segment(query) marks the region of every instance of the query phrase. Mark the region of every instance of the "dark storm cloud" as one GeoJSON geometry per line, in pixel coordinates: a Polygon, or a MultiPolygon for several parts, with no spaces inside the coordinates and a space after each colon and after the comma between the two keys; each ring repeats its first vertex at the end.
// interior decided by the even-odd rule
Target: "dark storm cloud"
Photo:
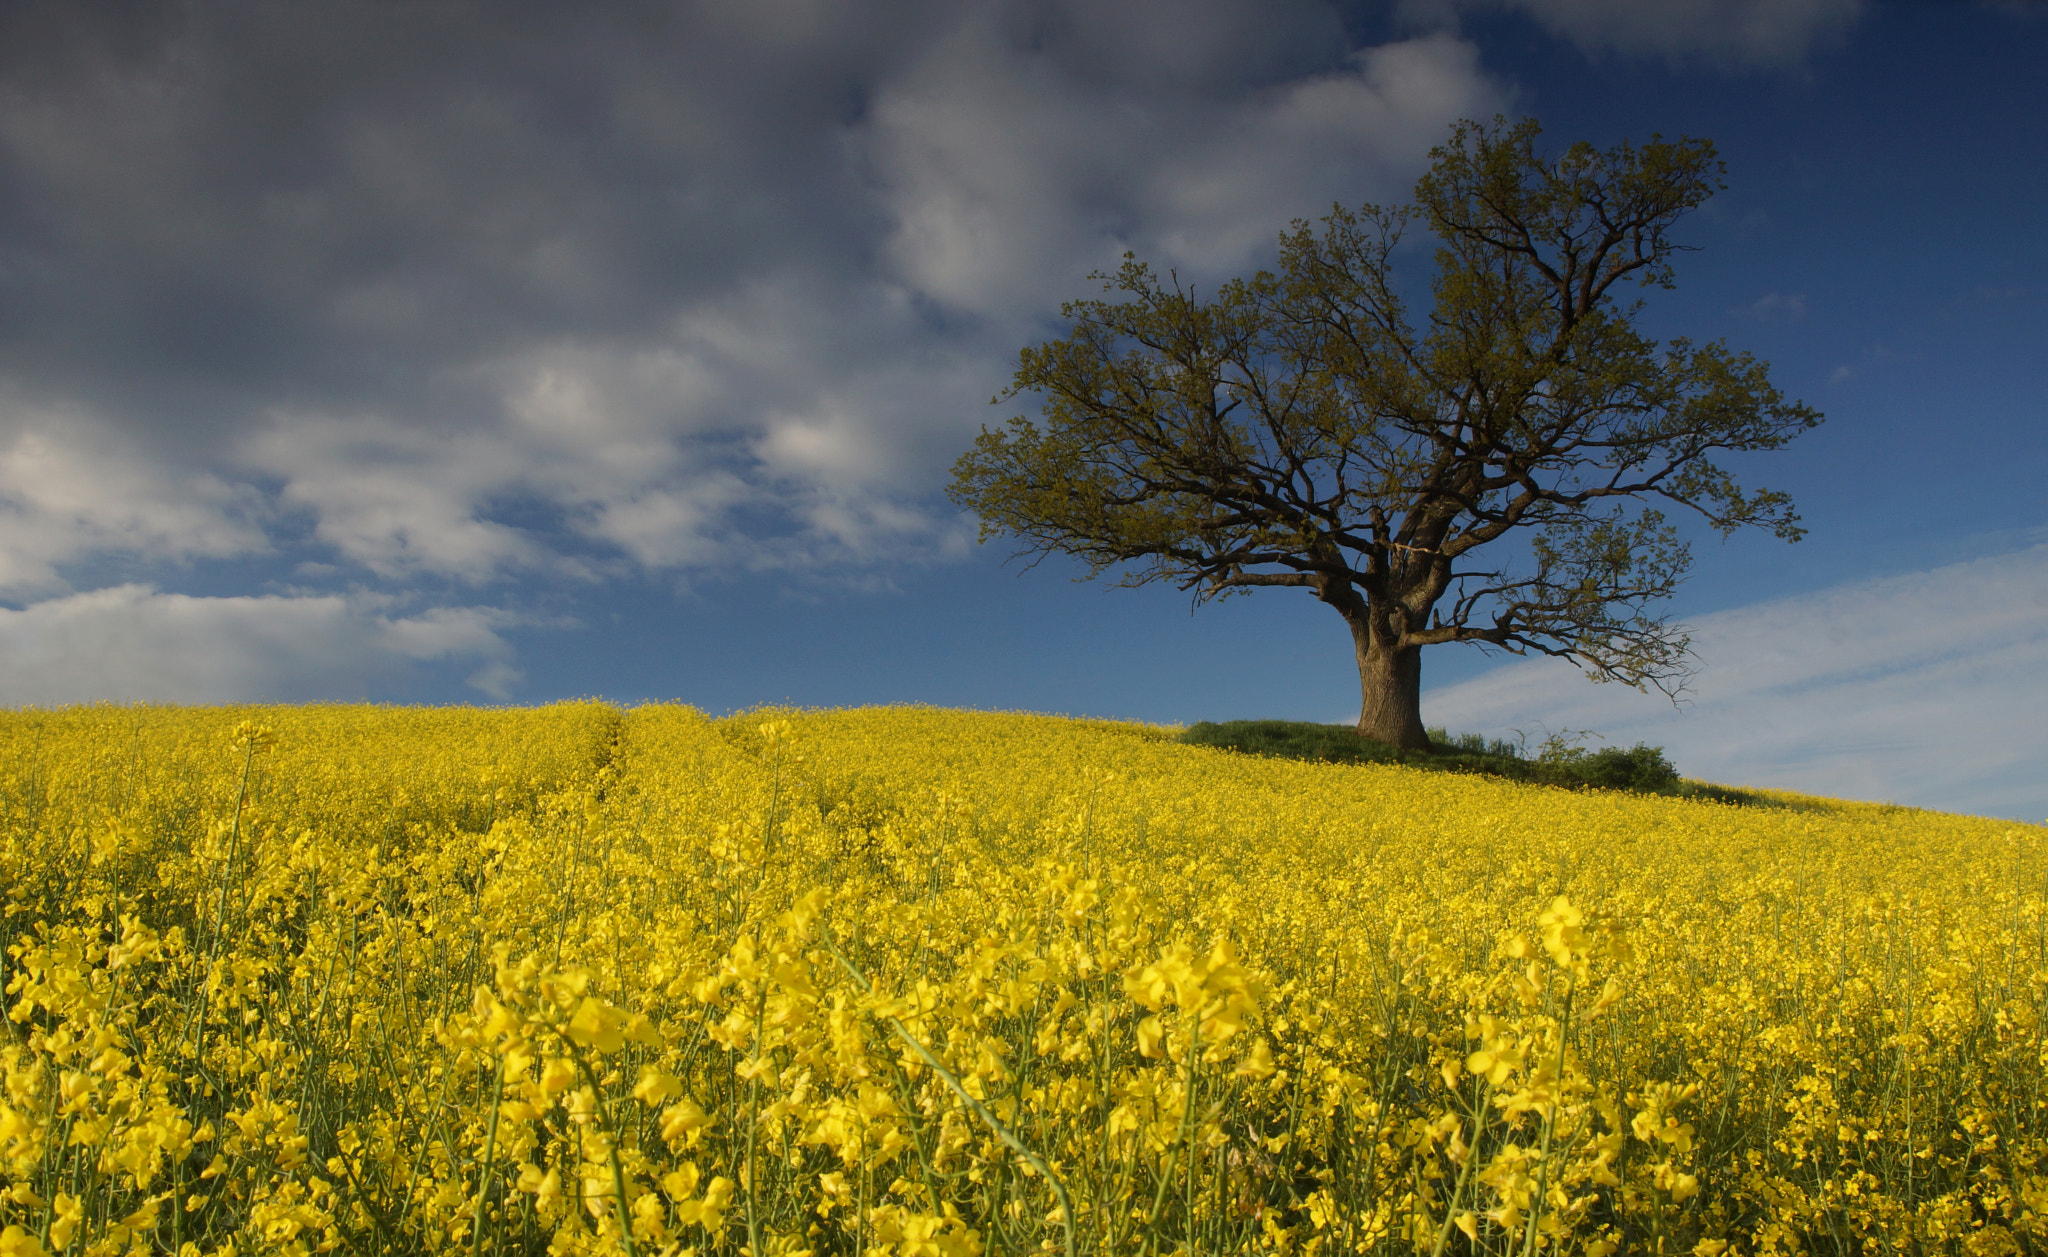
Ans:
{"type": "MultiPolygon", "coordinates": [[[[887,224],[887,207],[867,194],[859,129],[876,94],[958,29],[966,6],[814,4],[615,5],[323,3],[19,4],[0,11],[0,155],[9,192],[0,221],[6,283],[0,294],[0,365],[13,377],[126,404],[185,395],[199,412],[279,400],[414,396],[442,365],[500,354],[535,336],[640,337],[679,305],[728,293],[764,268],[846,279],[887,224]]],[[[1019,5],[995,13],[993,46],[1139,103],[1149,94],[1230,96],[1282,74],[1322,70],[1342,59],[1334,19],[1311,7],[1304,21],[1270,20],[1245,6],[1129,4],[1098,11],[1019,5]]]]}
{"type": "Polygon", "coordinates": [[[915,29],[916,6],[889,6],[880,23],[821,8],[815,24],[761,9],[339,3],[11,6],[5,12],[4,124],[6,285],[0,309],[8,371],[96,392],[112,377],[269,395],[413,387],[439,363],[487,354],[542,331],[632,335],[672,307],[679,293],[709,294],[734,284],[770,252],[790,266],[832,262],[867,226],[848,213],[839,125],[901,42],[890,22],[915,29]]]}

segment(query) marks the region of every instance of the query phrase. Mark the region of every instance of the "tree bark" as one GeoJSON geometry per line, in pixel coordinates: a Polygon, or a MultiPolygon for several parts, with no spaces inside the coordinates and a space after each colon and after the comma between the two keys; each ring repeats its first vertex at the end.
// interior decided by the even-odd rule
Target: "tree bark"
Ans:
{"type": "Polygon", "coordinates": [[[1420,713],[1420,646],[1398,648],[1371,630],[1370,623],[1351,621],[1361,685],[1361,713],[1357,728],[1359,735],[1406,750],[1432,750],[1420,713]]]}

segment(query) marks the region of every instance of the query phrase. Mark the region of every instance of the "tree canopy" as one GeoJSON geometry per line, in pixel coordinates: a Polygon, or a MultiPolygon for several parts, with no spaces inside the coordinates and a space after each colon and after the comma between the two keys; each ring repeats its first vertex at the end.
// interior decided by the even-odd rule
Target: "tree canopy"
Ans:
{"type": "Polygon", "coordinates": [[[1724,533],[1756,527],[1793,541],[1802,533],[1787,495],[1740,487],[1722,455],[1779,448],[1822,417],[1774,388],[1765,363],[1718,342],[1654,341],[1637,328],[1642,302],[1620,300],[1633,287],[1674,287],[1672,225],[1722,186],[1713,145],[1694,138],[1543,155],[1535,121],[1457,124],[1405,206],[1344,208],[1281,233],[1278,270],[1228,282],[1207,298],[1131,256],[1102,280],[1107,298],[1067,303],[1065,336],[1025,348],[1002,402],[1032,394],[1041,412],[985,431],[955,465],[952,498],[980,516],[983,537],[1015,536],[1028,554],[1071,554],[1096,574],[1121,566],[1123,585],[1170,581],[1204,599],[1271,586],[1306,588],[1350,625],[1361,681],[1360,732],[1402,747],[1427,746],[1419,712],[1420,649],[1455,642],[1570,658],[1594,678],[1678,692],[1689,672],[1686,633],[1654,610],[1688,571],[1691,551],[1665,511],[1680,507],[1724,533]],[[1429,310],[1418,323],[1396,278],[1397,245],[1418,224],[1436,238],[1429,310]]]}

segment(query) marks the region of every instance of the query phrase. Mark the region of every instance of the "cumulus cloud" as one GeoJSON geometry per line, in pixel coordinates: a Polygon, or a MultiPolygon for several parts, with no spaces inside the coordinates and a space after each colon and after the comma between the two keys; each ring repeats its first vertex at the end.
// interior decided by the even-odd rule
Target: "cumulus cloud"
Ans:
{"type": "MultiPolygon", "coordinates": [[[[196,651],[211,631],[222,661],[163,660],[205,695],[270,684],[287,657],[316,677],[361,676],[432,616],[382,620],[353,593],[176,601],[179,573],[256,562],[332,588],[402,595],[530,580],[555,593],[633,577],[765,569],[836,582],[967,553],[965,526],[934,494],[1007,376],[1013,352],[1126,247],[1201,284],[1257,264],[1286,220],[1365,199],[1399,200],[1452,120],[1502,109],[1507,97],[1458,33],[1434,28],[1360,48],[1328,0],[1002,0],[566,6],[527,0],[411,5],[345,0],[289,10],[251,0],[33,0],[0,9],[0,597],[13,599],[19,659],[55,658],[39,625],[76,623],[89,642],[145,624],[196,651]],[[75,589],[145,563],[157,591],[75,589]],[[337,633],[333,669],[287,647],[337,633]]],[[[1687,31],[1744,31],[1730,47],[1788,49],[1831,30],[1826,0],[1766,6],[1699,0],[1674,7],[1687,31]]],[[[1627,6],[1526,0],[1542,19],[1618,47],[1663,47],[1627,6]]],[[[49,667],[83,696],[135,674],[49,667]]],[[[485,686],[503,689],[507,657],[483,651],[485,686]]]]}
{"type": "Polygon", "coordinates": [[[90,437],[16,423],[10,467],[95,465],[105,474],[0,480],[13,521],[0,572],[9,589],[61,589],[63,564],[97,553],[186,561],[274,551],[389,587],[539,574],[566,579],[765,565],[820,571],[957,554],[958,522],[932,499],[947,462],[982,420],[1010,355],[1094,269],[1135,245],[1164,265],[1208,273],[1246,265],[1290,217],[1361,197],[1399,195],[1450,120],[1500,103],[1466,42],[1441,34],[1357,50],[1322,0],[861,5],[845,0],[668,6],[323,4],[315,15],[237,1],[20,5],[0,11],[0,274],[0,384],[96,419],[90,437]]]}
{"type": "Polygon", "coordinates": [[[2039,769],[2048,759],[2048,655],[2048,544],[2030,549],[1707,615],[1693,623],[1693,647],[1703,663],[1690,706],[1678,712],[1661,699],[1612,685],[1592,686],[1571,666],[1554,660],[1519,662],[1424,695],[1424,713],[1430,723],[1502,737],[1512,730],[1594,729],[1612,744],[1662,744],[1682,770],[1693,778],[2040,820],[2048,815],[2048,794],[2039,769]]]}
{"type": "Polygon", "coordinates": [[[22,596],[65,588],[61,566],[97,552],[116,551],[147,559],[178,561],[258,554],[270,549],[262,525],[263,505],[257,492],[203,468],[181,467],[157,455],[118,426],[70,407],[0,402],[0,596],[22,596]]]}
{"type": "MultiPolygon", "coordinates": [[[[1443,35],[1366,49],[1319,73],[1220,95],[1209,76],[1191,72],[1162,84],[1089,76],[1084,65],[1045,55],[1021,55],[1010,34],[990,16],[961,24],[943,45],[878,94],[864,142],[894,224],[886,244],[896,272],[921,292],[960,309],[995,315],[1044,310],[1077,293],[1087,270],[1110,267],[1126,247],[1161,263],[1210,276],[1243,267],[1290,218],[1321,213],[1333,202],[1400,194],[1452,118],[1493,113],[1502,98],[1480,75],[1471,45],[1443,35]]],[[[1226,62],[1233,48],[1220,40],[1206,57],[1226,62]]],[[[1182,52],[1192,72],[1205,58],[1182,52]]]]}
{"type": "Polygon", "coordinates": [[[441,662],[476,665],[468,684],[492,698],[507,699],[522,678],[511,646],[498,632],[517,618],[487,607],[438,607],[407,616],[394,614],[387,600],[361,595],[274,595],[235,597],[196,597],[130,584],[44,600],[21,610],[0,609],[0,704],[51,705],[89,701],[140,701],[202,703],[358,698],[372,687],[404,678],[410,664],[441,662]]]}

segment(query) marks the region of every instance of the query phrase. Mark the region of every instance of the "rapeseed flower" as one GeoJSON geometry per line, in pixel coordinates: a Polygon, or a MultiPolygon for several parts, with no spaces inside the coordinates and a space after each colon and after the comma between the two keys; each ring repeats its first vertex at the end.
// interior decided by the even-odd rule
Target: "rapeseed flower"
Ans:
{"type": "Polygon", "coordinates": [[[684,708],[570,704],[524,712],[317,707],[249,709],[85,708],[0,715],[0,935],[0,1254],[381,1252],[946,1255],[1020,1251],[1195,1253],[2035,1251],[2048,1245],[2048,913],[2040,829],[1780,795],[1755,808],[1556,791],[1406,770],[1271,762],[1178,745],[1148,726],[905,708],[706,717],[684,708]]]}

